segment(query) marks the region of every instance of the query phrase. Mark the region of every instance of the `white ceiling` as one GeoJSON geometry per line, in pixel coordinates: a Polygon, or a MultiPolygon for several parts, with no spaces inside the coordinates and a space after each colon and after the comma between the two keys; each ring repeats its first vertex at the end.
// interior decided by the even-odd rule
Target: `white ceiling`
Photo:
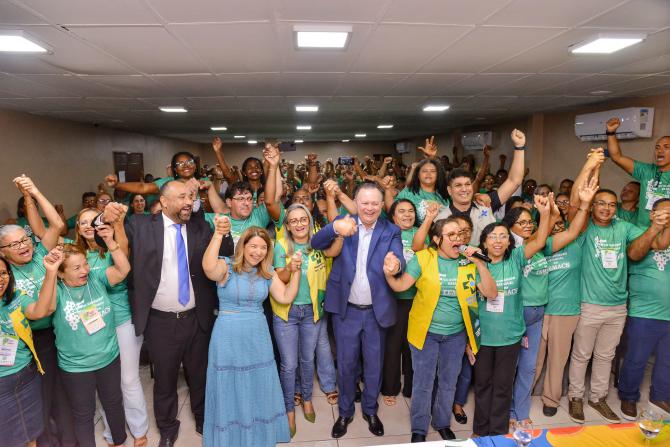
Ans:
{"type": "Polygon", "coordinates": [[[396,139],[439,132],[470,123],[484,124],[538,111],[553,110],[622,97],[643,96],[670,91],[670,0],[657,0],[112,0],[0,0],[0,29],[22,29],[52,47],[53,54],[40,56],[0,54],[0,108],[10,109],[203,142],[211,139],[210,125],[227,125],[227,141],[236,133],[257,138],[271,137],[317,141],[351,138],[355,132],[366,132],[369,139],[396,139]],[[347,51],[295,50],[291,28],[297,23],[345,23],[354,27],[347,51]],[[647,33],[646,41],[612,55],[570,55],[567,47],[602,31],[631,31],[647,33]],[[426,115],[420,108],[429,102],[446,102],[452,106],[446,114],[426,115]],[[298,103],[319,104],[317,115],[298,115],[293,108],[298,103]],[[168,115],[157,110],[160,105],[182,105],[190,110],[187,114],[168,115]],[[312,131],[298,133],[295,124],[312,124],[312,131]],[[378,123],[395,123],[393,130],[376,130],[378,123]],[[607,89],[612,93],[598,97],[590,92],[607,89]]]}

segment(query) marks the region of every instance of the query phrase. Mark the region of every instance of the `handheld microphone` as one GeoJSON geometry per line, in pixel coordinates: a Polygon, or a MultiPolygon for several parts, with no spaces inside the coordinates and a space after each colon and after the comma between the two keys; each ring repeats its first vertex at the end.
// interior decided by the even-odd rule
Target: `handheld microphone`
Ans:
{"type": "MultiPolygon", "coordinates": [[[[490,263],[492,262],[490,258],[486,255],[480,252],[475,252],[472,256],[485,262],[490,263]]],[[[461,254],[463,254],[468,247],[467,245],[460,245],[458,249],[461,254]]]]}

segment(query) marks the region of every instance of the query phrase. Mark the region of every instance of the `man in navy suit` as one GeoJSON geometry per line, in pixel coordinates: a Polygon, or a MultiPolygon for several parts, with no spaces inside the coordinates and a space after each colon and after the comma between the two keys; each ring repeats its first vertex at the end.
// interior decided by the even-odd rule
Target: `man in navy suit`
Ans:
{"type": "Polygon", "coordinates": [[[396,273],[401,273],[404,266],[400,228],[384,219],[379,219],[383,203],[383,193],[374,183],[364,183],[359,186],[355,196],[358,215],[338,219],[321,229],[312,239],[311,246],[319,250],[327,249],[337,238],[344,238],[341,254],[335,258],[326,289],[325,310],[333,314],[332,318],[337,347],[338,380],[340,389],[339,416],[332,429],[332,438],[339,438],[346,434],[348,424],[353,420],[356,385],[357,379],[362,370],[365,387],[361,402],[363,416],[373,434],[381,437],[384,433],[383,425],[377,415],[378,406],[377,401],[380,392],[386,329],[396,323],[396,303],[394,295],[385,279],[383,268],[385,255],[392,251],[402,262],[396,273]]]}

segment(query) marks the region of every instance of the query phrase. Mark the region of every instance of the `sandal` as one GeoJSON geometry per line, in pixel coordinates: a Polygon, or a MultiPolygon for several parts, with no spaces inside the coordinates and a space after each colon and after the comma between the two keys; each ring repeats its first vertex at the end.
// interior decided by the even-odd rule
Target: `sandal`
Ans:
{"type": "Polygon", "coordinates": [[[332,392],[326,393],[327,402],[332,406],[337,405],[339,396],[338,391],[334,391],[332,392]]]}
{"type": "Polygon", "coordinates": [[[383,400],[386,406],[392,406],[396,405],[396,396],[383,396],[383,400]]]}
{"type": "Polygon", "coordinates": [[[297,407],[302,405],[303,401],[302,397],[300,393],[295,393],[294,396],[294,406],[296,406],[297,407]]]}

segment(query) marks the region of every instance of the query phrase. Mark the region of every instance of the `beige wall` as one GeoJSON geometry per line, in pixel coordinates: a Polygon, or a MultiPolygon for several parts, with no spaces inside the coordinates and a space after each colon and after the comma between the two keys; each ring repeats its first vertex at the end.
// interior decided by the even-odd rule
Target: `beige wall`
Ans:
{"type": "MultiPolygon", "coordinates": [[[[545,114],[544,120],[542,180],[557,187],[561,180],[566,177],[575,178],[585,159],[590,147],[599,147],[602,143],[583,143],[574,135],[574,119],[575,115],[625,107],[654,107],[655,111],[653,133],[652,138],[646,139],[624,140],[619,143],[624,154],[634,159],[646,162],[652,162],[655,141],[662,136],[670,134],[670,94],[617,101],[594,107],[576,109],[566,112],[545,114]]],[[[601,187],[613,189],[618,193],[621,189],[631,178],[609,159],[603,167],[601,177],[601,187]]]]}
{"type": "Polygon", "coordinates": [[[0,134],[2,138],[3,173],[0,190],[0,222],[16,214],[16,202],[20,195],[11,181],[14,177],[23,173],[33,178],[38,187],[52,203],[64,204],[66,217],[73,214],[80,205],[82,191],[94,191],[105,175],[113,172],[113,151],[143,152],[145,172],[163,175],[172,155],[179,150],[187,150],[200,154],[205,146],[195,143],[114,130],[62,120],[16,112],[0,110],[0,134]]]}

